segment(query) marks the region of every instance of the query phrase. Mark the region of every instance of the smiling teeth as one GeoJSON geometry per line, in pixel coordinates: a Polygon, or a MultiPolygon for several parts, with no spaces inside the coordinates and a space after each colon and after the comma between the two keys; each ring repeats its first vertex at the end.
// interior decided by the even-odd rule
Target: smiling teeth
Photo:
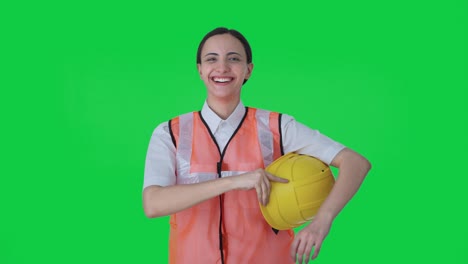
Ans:
{"type": "Polygon", "coordinates": [[[216,82],[228,82],[232,80],[232,78],[214,78],[212,79],[216,82]]]}

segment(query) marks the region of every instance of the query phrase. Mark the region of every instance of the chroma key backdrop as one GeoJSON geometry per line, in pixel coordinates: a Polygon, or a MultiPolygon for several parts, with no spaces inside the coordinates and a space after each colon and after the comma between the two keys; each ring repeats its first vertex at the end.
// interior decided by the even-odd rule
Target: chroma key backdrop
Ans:
{"type": "Polygon", "coordinates": [[[372,162],[373,167],[360,190],[337,217],[315,263],[468,263],[467,175],[465,171],[467,143],[468,33],[468,2],[455,0],[439,1],[302,1],[264,2],[239,0],[230,2],[210,1],[157,1],[122,3],[111,1],[51,1],[1,2],[0,7],[0,72],[1,148],[0,205],[0,264],[61,263],[168,263],[169,218],[146,219],[142,207],[142,188],[145,156],[151,134],[157,125],[183,113],[201,109],[207,93],[196,69],[196,49],[203,35],[219,25],[237,29],[246,36],[252,46],[254,69],[251,79],[242,89],[242,99],[245,105],[284,113],[361,153],[372,162]]]}

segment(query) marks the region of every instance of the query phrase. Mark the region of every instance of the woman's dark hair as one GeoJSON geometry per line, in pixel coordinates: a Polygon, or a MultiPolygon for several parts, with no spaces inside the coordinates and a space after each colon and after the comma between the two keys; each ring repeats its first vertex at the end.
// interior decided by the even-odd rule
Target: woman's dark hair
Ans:
{"type": "Polygon", "coordinates": [[[251,48],[247,40],[241,33],[236,30],[223,27],[219,27],[215,29],[206,34],[200,43],[198,47],[197,56],[197,64],[201,64],[201,52],[204,45],[207,40],[208,39],[213,36],[218,35],[225,34],[229,34],[238,39],[242,44],[244,48],[247,58],[247,63],[251,63],[252,61],[252,53],[251,48]]]}
{"type": "MultiPolygon", "coordinates": [[[[201,41],[198,47],[197,54],[197,64],[201,64],[201,53],[204,45],[207,40],[211,37],[216,35],[229,34],[239,40],[242,44],[244,48],[246,55],[248,64],[252,62],[252,51],[250,46],[247,40],[241,33],[236,30],[223,27],[219,27],[207,33],[201,41]]],[[[244,85],[247,80],[246,78],[243,83],[244,85]]]]}

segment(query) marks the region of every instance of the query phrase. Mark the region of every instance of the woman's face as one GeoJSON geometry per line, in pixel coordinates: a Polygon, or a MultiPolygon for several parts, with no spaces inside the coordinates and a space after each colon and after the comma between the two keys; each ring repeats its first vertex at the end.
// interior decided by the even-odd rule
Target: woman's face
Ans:
{"type": "Polygon", "coordinates": [[[197,64],[198,70],[201,78],[204,82],[207,88],[208,94],[208,99],[216,99],[224,101],[238,100],[240,97],[240,90],[245,79],[250,77],[253,67],[252,63],[248,64],[246,54],[242,43],[237,39],[229,34],[222,34],[213,36],[206,40],[201,52],[201,64],[197,64]]]}

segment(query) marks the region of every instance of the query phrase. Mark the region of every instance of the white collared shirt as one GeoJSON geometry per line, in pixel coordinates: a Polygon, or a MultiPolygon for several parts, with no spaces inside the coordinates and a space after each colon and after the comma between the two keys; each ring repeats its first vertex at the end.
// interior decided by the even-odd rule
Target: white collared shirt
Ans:
{"type": "Polygon", "coordinates": [[[226,120],[221,119],[208,105],[206,100],[201,111],[201,115],[206,122],[210,130],[213,134],[221,151],[223,151],[224,147],[226,146],[227,142],[235,131],[242,119],[245,114],[245,106],[240,102],[231,114],[226,120]]]}
{"type": "MultiPolygon", "coordinates": [[[[317,130],[311,129],[298,122],[290,116],[283,113],[281,123],[283,146],[284,153],[295,152],[302,154],[306,154],[317,158],[329,165],[335,156],[345,147],[341,144],[323,135],[317,130]]],[[[171,137],[168,122],[164,122],[155,129],[152,135],[149,145],[146,157],[143,188],[153,185],[165,186],[174,185],[176,182],[175,169],[176,171],[176,150],[171,137]]],[[[225,120],[221,119],[208,105],[205,100],[201,113],[209,128],[213,134],[221,150],[226,146],[227,142],[240,123],[245,113],[245,107],[241,101],[231,115],[225,120]]]]}

